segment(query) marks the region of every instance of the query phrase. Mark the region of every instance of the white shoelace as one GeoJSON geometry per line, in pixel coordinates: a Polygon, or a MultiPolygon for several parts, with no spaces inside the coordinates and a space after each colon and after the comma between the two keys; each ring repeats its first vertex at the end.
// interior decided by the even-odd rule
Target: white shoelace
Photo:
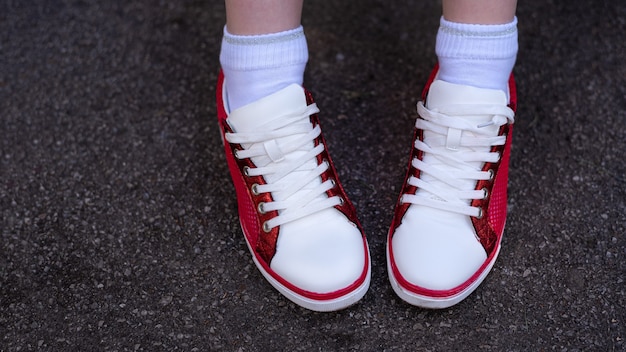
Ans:
{"type": "Polygon", "coordinates": [[[417,187],[419,191],[415,194],[403,194],[401,202],[416,204],[475,217],[482,217],[481,208],[470,206],[471,200],[487,198],[487,190],[474,190],[477,180],[490,180],[493,176],[493,171],[481,171],[485,162],[498,162],[501,156],[496,152],[490,152],[491,147],[505,144],[507,136],[497,136],[500,126],[514,122],[514,113],[509,107],[494,105],[456,105],[430,110],[425,107],[423,102],[419,102],[417,108],[420,118],[416,122],[416,128],[424,130],[424,136],[428,135],[428,144],[416,138],[415,148],[424,153],[425,158],[412,160],[412,166],[420,171],[420,178],[411,176],[407,182],[411,185],[417,187]],[[476,124],[476,116],[491,116],[491,120],[485,123],[476,124]],[[423,162],[427,155],[429,162],[423,162]],[[469,184],[474,186],[468,189],[469,184]]]}
{"type": "Polygon", "coordinates": [[[333,179],[322,182],[320,177],[329,167],[328,161],[317,165],[316,157],[324,151],[324,144],[314,145],[314,141],[321,133],[320,125],[313,127],[310,121],[310,115],[320,112],[315,104],[310,104],[301,112],[278,118],[264,125],[257,131],[249,133],[225,133],[227,142],[241,144],[245,148],[236,152],[235,157],[239,159],[252,159],[256,167],[243,170],[249,176],[263,176],[267,184],[254,184],[251,191],[256,194],[271,193],[274,201],[259,204],[259,212],[263,213],[276,210],[280,214],[263,224],[263,228],[267,233],[273,228],[340,204],[344,201],[338,196],[328,197],[326,192],[335,186],[333,179]]]}

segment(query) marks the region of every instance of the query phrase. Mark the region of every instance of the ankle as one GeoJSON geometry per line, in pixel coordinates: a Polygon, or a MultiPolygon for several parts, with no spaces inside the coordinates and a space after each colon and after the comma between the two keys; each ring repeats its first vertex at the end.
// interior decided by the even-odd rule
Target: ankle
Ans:
{"type": "Polygon", "coordinates": [[[302,85],[305,67],[308,60],[308,52],[306,40],[301,26],[295,29],[277,33],[259,35],[243,36],[230,34],[225,26],[220,57],[220,61],[225,77],[226,90],[230,109],[233,110],[276,92],[294,83],[302,85]]]}
{"type": "Polygon", "coordinates": [[[490,25],[482,25],[458,23],[447,21],[442,16],[437,36],[436,49],[440,67],[439,78],[450,83],[468,85],[480,88],[497,89],[506,92],[509,78],[514,65],[518,49],[517,34],[517,18],[508,24],[490,25]]]}

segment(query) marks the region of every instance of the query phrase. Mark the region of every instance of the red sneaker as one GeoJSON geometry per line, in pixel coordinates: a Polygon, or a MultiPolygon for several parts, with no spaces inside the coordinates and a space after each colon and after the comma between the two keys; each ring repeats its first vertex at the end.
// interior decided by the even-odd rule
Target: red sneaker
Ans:
{"type": "Polygon", "coordinates": [[[218,117],[228,163],[237,195],[240,221],[246,242],[257,267],[272,286],[297,305],[316,311],[330,311],[342,309],[355,303],[364,296],[370,284],[370,259],[367,241],[353,207],[339,182],[320,129],[317,107],[310,94],[298,85],[292,85],[276,93],[233,111],[228,111],[223,75],[220,74],[217,90],[218,117]]]}
{"type": "Polygon", "coordinates": [[[387,257],[389,278],[397,295],[408,303],[425,308],[447,308],[461,301],[477,288],[491,269],[499,252],[506,218],[508,168],[516,99],[514,79],[510,79],[508,97],[505,92],[453,84],[437,80],[435,68],[423,94],[423,102],[418,103],[418,114],[409,168],[395,211],[387,242],[387,257]]]}

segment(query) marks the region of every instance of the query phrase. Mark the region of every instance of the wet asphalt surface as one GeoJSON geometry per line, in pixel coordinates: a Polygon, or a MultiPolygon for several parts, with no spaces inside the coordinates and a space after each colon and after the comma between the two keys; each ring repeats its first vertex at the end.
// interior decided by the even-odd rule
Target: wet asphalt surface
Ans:
{"type": "Polygon", "coordinates": [[[368,236],[373,261],[372,286],[360,304],[336,313],[313,313],[292,304],[275,291],[256,270],[240,233],[235,200],[216,123],[214,94],[224,13],[222,1],[4,1],[0,3],[0,351],[460,351],[622,351],[626,349],[626,175],[626,66],[625,61],[626,3],[618,1],[521,1],[518,9],[520,48],[516,70],[519,102],[510,170],[508,220],[501,254],[490,276],[469,299],[447,310],[431,311],[409,306],[396,297],[388,282],[384,255],[385,238],[407,163],[418,95],[435,61],[434,42],[440,11],[437,1],[306,1],[303,21],[311,53],[304,85],[315,94],[332,156],[368,236]]]}

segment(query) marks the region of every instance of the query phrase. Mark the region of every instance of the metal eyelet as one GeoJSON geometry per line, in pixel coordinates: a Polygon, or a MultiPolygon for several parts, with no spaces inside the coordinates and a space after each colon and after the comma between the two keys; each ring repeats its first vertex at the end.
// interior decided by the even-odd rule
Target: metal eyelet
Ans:
{"type": "Polygon", "coordinates": [[[245,166],[243,168],[243,173],[246,177],[250,177],[250,176],[249,172],[250,168],[251,167],[245,166]]]}
{"type": "Polygon", "coordinates": [[[269,233],[271,231],[271,227],[269,226],[267,221],[265,222],[264,222],[262,226],[263,230],[265,233],[269,233]]]}
{"type": "Polygon", "coordinates": [[[477,216],[476,215],[476,219],[482,219],[483,217],[483,212],[482,208],[478,208],[479,212],[477,216]]]}
{"type": "Polygon", "coordinates": [[[258,192],[258,186],[260,186],[256,183],[251,186],[251,191],[253,195],[257,196],[261,193],[258,192]]]}
{"type": "Polygon", "coordinates": [[[264,208],[265,202],[260,202],[257,207],[258,212],[261,214],[265,214],[266,212],[264,208]]]}
{"type": "Polygon", "coordinates": [[[484,200],[488,198],[489,194],[489,192],[487,188],[485,187],[483,188],[482,189],[483,193],[483,197],[482,199],[484,200]]]}
{"type": "Polygon", "coordinates": [[[331,183],[333,188],[337,185],[336,181],[332,178],[329,179],[329,180],[331,183]]]}
{"type": "Polygon", "coordinates": [[[234,150],[234,151],[233,153],[236,159],[240,159],[238,154],[239,150],[234,150]]]}
{"type": "Polygon", "coordinates": [[[489,175],[489,179],[487,180],[492,181],[493,181],[495,173],[493,169],[489,169],[488,171],[489,175]]]}
{"type": "Polygon", "coordinates": [[[340,203],[339,205],[342,206],[345,204],[345,199],[344,201],[343,197],[339,197],[340,203]]]}

